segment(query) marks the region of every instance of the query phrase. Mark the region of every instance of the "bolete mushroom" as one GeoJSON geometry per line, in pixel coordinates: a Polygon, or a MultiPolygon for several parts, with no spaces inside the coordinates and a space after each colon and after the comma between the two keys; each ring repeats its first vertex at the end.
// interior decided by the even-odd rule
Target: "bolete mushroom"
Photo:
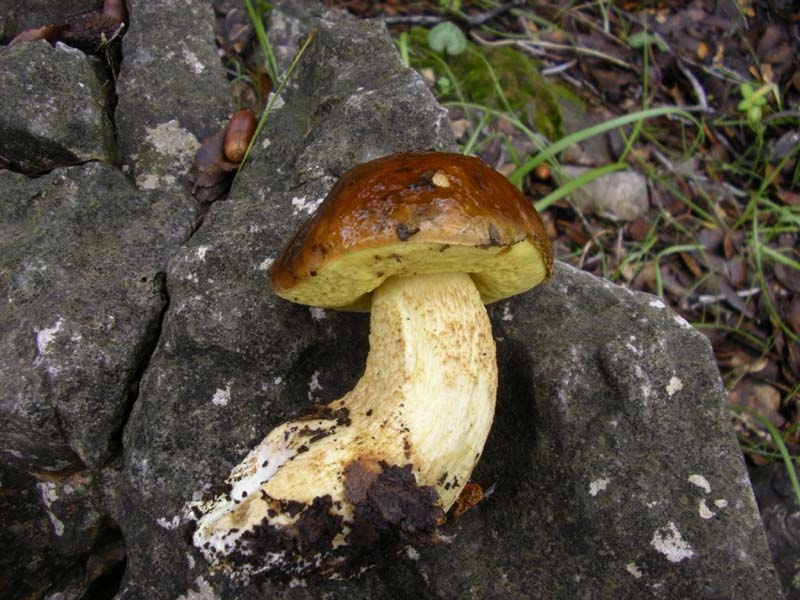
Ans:
{"type": "Polygon", "coordinates": [[[532,204],[507,179],[478,159],[453,153],[409,152],[381,158],[356,167],[344,175],[275,262],[270,273],[273,292],[292,302],[344,310],[370,310],[370,349],[363,375],[351,392],[308,415],[278,426],[230,472],[226,491],[214,499],[193,504],[198,522],[193,541],[210,562],[235,574],[278,573],[291,576],[315,570],[329,577],[348,577],[389,548],[434,542],[437,527],[467,481],[481,454],[493,420],[497,383],[495,346],[485,305],[534,287],[552,273],[550,241],[532,204]]]}

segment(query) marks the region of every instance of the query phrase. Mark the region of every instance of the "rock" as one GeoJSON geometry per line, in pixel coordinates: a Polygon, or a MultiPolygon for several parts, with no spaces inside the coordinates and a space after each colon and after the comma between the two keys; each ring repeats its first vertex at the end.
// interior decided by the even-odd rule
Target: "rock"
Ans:
{"type": "Polygon", "coordinates": [[[212,8],[208,2],[189,0],[180,3],[148,0],[131,0],[130,5],[131,26],[123,41],[124,59],[117,84],[118,104],[116,109],[119,144],[123,171],[134,179],[141,189],[169,191],[175,202],[193,203],[188,192],[188,170],[201,141],[218,129],[235,111],[232,94],[214,45],[212,8]]]}
{"type": "MultiPolygon", "coordinates": [[[[792,488],[787,469],[780,460],[763,467],[751,468],[750,473],[753,486],[757,498],[768,543],[786,595],[786,600],[800,600],[800,558],[796,549],[800,546],[800,506],[792,488]]],[[[796,467],[795,476],[800,477],[796,467]]]]}
{"type": "Polygon", "coordinates": [[[280,10],[270,11],[266,27],[279,74],[283,74],[290,66],[310,30],[308,26],[312,18],[326,19],[333,21],[350,18],[347,13],[334,13],[328,10],[320,3],[300,2],[294,3],[282,2],[280,10]]]}
{"type": "Polygon", "coordinates": [[[221,485],[230,470],[276,424],[347,392],[359,377],[367,350],[368,316],[310,309],[277,300],[267,289],[268,268],[282,246],[319,203],[338,176],[353,165],[386,153],[415,148],[453,149],[454,143],[445,112],[437,105],[419,76],[403,67],[383,26],[371,21],[336,20],[327,15],[303,25],[317,30],[289,85],[225,202],[214,204],[204,225],[170,262],[166,280],[170,301],[159,340],[123,436],[124,458],[121,470],[105,470],[104,487],[126,542],[128,565],[119,598],[478,598],[563,597],[672,597],[779,598],[780,592],[740,452],[726,415],[722,386],[706,339],[652,296],[631,292],[560,264],[552,281],[531,292],[491,307],[501,379],[496,422],[474,478],[495,493],[444,529],[443,544],[386,557],[386,563],[357,579],[341,582],[263,580],[248,586],[213,572],[191,544],[185,503],[221,485]]]}
{"type": "Polygon", "coordinates": [[[0,88],[3,92],[0,108],[0,155],[16,167],[26,172],[37,174],[58,166],[72,165],[91,160],[114,161],[114,135],[108,108],[108,94],[100,76],[99,60],[88,57],[78,50],[59,44],[54,48],[44,41],[33,43],[18,44],[0,49],[0,88]]]}
{"type": "Polygon", "coordinates": [[[85,562],[87,552],[110,526],[92,478],[120,451],[121,429],[137,392],[139,379],[154,345],[165,304],[164,275],[166,258],[187,235],[193,215],[165,211],[160,197],[136,191],[118,169],[105,163],[91,163],[78,167],[57,170],[35,179],[0,170],[0,221],[4,233],[0,241],[0,375],[0,439],[4,468],[15,474],[10,482],[3,478],[3,490],[18,490],[1,514],[16,525],[12,533],[15,568],[3,573],[15,593],[4,597],[24,597],[23,590],[61,581],[70,564],[85,562]],[[51,539],[42,540],[47,530],[51,539]]]}
{"type": "Polygon", "coordinates": [[[0,556],[0,596],[4,598],[41,598],[54,582],[75,566],[75,559],[63,556],[51,543],[55,535],[41,498],[36,479],[24,469],[17,468],[9,459],[8,450],[4,448],[0,470],[0,514],[3,520],[3,526],[0,530],[0,543],[5,550],[0,556]]]}
{"type": "Polygon", "coordinates": [[[132,598],[174,597],[209,585],[206,565],[185,541],[185,526],[180,517],[184,503],[204,487],[220,483],[231,466],[275,423],[321,397],[316,384],[327,393],[345,392],[358,376],[363,365],[368,324],[363,315],[345,315],[346,327],[336,327],[318,312],[280,302],[265,291],[269,265],[283,243],[315,207],[338,176],[351,165],[389,152],[420,147],[443,149],[454,146],[445,110],[437,105],[417,73],[404,68],[383,25],[375,22],[345,22],[316,20],[317,33],[298,66],[294,82],[284,93],[285,106],[272,114],[248,164],[237,179],[227,201],[214,205],[204,225],[170,264],[168,277],[171,302],[158,349],[125,432],[125,468],[109,485],[116,500],[115,517],[125,531],[130,562],[120,596],[132,598]],[[309,345],[305,336],[318,332],[321,343],[309,345]]]}
{"type": "Polygon", "coordinates": [[[5,234],[0,243],[2,262],[2,296],[6,299],[0,314],[0,337],[3,349],[0,361],[0,375],[7,384],[0,391],[0,438],[18,460],[51,470],[102,466],[114,451],[139,369],[153,344],[164,305],[163,272],[167,256],[183,238],[180,220],[187,224],[188,215],[165,216],[150,196],[137,192],[115,167],[92,162],[80,168],[56,171],[34,180],[8,172],[0,172],[0,216],[5,234]]]}
{"type": "MultiPolygon", "coordinates": [[[[180,179],[188,170],[192,159],[175,139],[197,142],[193,134],[170,136],[172,121],[216,126],[223,111],[218,102],[201,103],[210,97],[192,89],[197,104],[174,97],[166,127],[154,126],[156,149],[134,156],[132,162],[147,175],[138,190],[118,168],[107,162],[57,169],[36,179],[0,170],[0,297],[0,377],[5,384],[0,391],[0,510],[4,525],[0,543],[7,550],[0,559],[0,595],[4,598],[110,597],[118,585],[125,558],[120,532],[105,507],[100,484],[105,469],[119,460],[122,430],[159,332],[160,320],[167,305],[164,282],[167,259],[191,234],[198,208],[180,179]],[[158,190],[146,190],[148,181],[160,181],[158,190]]],[[[82,90],[112,89],[110,81],[97,81],[93,61],[74,49],[52,48],[43,42],[0,49],[0,60],[6,61],[0,77],[22,82],[48,76],[49,94],[67,87],[66,100],[82,90]]],[[[83,132],[83,145],[95,142],[94,130],[79,120],[91,112],[93,104],[58,104],[62,98],[28,94],[39,104],[57,103],[60,114],[45,112],[50,130],[31,147],[39,155],[58,145],[61,129],[83,132]]],[[[157,76],[141,67],[139,83],[126,81],[131,98],[145,97],[163,78],[178,77],[167,63],[157,76]]],[[[40,128],[28,107],[5,106],[4,116],[22,131],[40,128]]],[[[134,129],[158,122],[145,118],[160,114],[155,106],[145,111],[131,101],[125,109],[142,113],[125,120],[134,129]]],[[[225,86],[221,65],[215,56],[207,68],[225,86]]],[[[204,15],[206,4],[181,5],[188,15],[204,15]]],[[[185,18],[173,20],[182,38],[193,23],[185,18]]],[[[77,160],[69,153],[69,163],[112,157],[85,153],[77,160]]],[[[14,3],[16,9],[34,11],[40,2],[14,3]]],[[[231,100],[223,91],[212,89],[210,96],[231,100]]],[[[213,40],[206,40],[207,54],[213,56],[213,40]]],[[[147,50],[155,55],[162,49],[152,44],[147,50]]]]}
{"type": "Polygon", "coordinates": [[[47,472],[29,473],[4,460],[0,465],[0,479],[2,483],[0,497],[0,513],[3,517],[3,526],[0,530],[0,543],[5,550],[0,555],[0,598],[85,598],[110,596],[92,596],[103,585],[102,578],[120,564],[125,555],[116,555],[116,564],[98,565],[98,558],[109,561],[111,549],[118,547],[120,535],[106,516],[99,504],[93,479],[89,472],[57,473],[47,472]]]}
{"type": "MultiPolygon", "coordinates": [[[[644,216],[649,208],[649,198],[647,180],[643,175],[633,171],[622,171],[603,175],[577,189],[572,195],[572,200],[578,209],[586,213],[599,215],[615,220],[623,220],[628,221],[644,216]]],[[[574,179],[591,169],[566,165],[560,170],[570,179],[574,179]]]]}
{"type": "Polygon", "coordinates": [[[49,24],[58,24],[66,22],[71,17],[103,6],[102,0],[61,0],[57,3],[50,0],[5,0],[0,19],[0,41],[10,38],[24,30],[49,24]]]}

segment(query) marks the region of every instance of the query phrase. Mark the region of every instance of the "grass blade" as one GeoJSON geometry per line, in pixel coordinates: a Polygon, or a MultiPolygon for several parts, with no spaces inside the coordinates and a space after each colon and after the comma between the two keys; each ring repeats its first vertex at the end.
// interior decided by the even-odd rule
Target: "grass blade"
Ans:
{"type": "Polygon", "coordinates": [[[244,157],[238,167],[236,173],[236,177],[244,166],[249,156],[250,152],[272,109],[275,102],[280,95],[299,61],[316,33],[316,29],[313,29],[309,34],[293,60],[291,64],[282,77],[278,86],[273,92],[266,108],[260,117],[259,122],[249,144],[244,157]]]}
{"type": "Polygon", "coordinates": [[[777,428],[766,418],[756,411],[748,407],[735,405],[731,405],[730,409],[737,413],[745,413],[753,418],[766,428],[777,448],[784,463],[798,506],[800,507],[800,486],[794,466],[794,462],[777,428]]]}
{"type": "Polygon", "coordinates": [[[277,81],[278,74],[277,71],[277,63],[266,33],[261,15],[253,6],[251,0],[245,0],[246,8],[251,21],[253,24],[258,41],[261,48],[265,55],[266,67],[269,76],[272,82],[277,81]]]}
{"type": "Polygon", "coordinates": [[[653,108],[621,116],[568,135],[552,144],[531,158],[509,175],[509,180],[517,186],[521,185],[523,178],[540,164],[554,157],[573,144],[631,123],[666,115],[679,116],[686,118],[696,123],[695,119],[687,112],[677,107],[667,106],[653,108]]]}

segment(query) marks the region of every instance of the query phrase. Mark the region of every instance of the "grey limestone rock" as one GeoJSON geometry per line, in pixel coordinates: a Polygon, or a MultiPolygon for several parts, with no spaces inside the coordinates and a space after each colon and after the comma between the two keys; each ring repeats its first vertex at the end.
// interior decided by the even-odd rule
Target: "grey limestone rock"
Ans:
{"type": "Polygon", "coordinates": [[[66,22],[69,18],[98,8],[103,5],[103,0],[60,0],[56,2],[49,0],[5,0],[0,14],[0,41],[10,37],[24,30],[50,24],[57,24],[66,22]]]}
{"type": "Polygon", "coordinates": [[[453,149],[454,143],[444,114],[417,75],[403,68],[381,24],[341,21],[325,16],[313,22],[317,32],[293,79],[226,202],[215,204],[204,225],[171,261],[166,279],[171,301],[157,347],[124,434],[124,466],[105,482],[128,549],[128,570],[119,595],[123,598],[440,598],[779,597],[780,593],[738,446],[726,417],[721,386],[707,340],[650,295],[633,293],[560,264],[552,280],[536,290],[490,307],[501,377],[496,421],[474,479],[495,492],[463,517],[444,526],[442,544],[386,557],[386,562],[357,579],[342,582],[261,580],[246,585],[213,572],[190,544],[186,502],[218,487],[235,464],[276,424],[347,392],[359,377],[367,350],[368,317],[293,306],[277,299],[267,290],[268,269],[282,246],[319,203],[336,178],[353,165],[386,153],[415,148],[453,149]]]}
{"type": "Polygon", "coordinates": [[[135,189],[116,167],[103,163],[89,163],[83,166],[57,170],[35,179],[6,171],[0,172],[0,220],[4,233],[0,243],[0,367],[0,444],[3,460],[3,489],[15,492],[4,501],[3,516],[15,525],[9,532],[14,553],[6,553],[10,570],[4,578],[11,598],[23,596],[27,588],[46,590],[75,570],[106,532],[116,529],[102,504],[94,478],[119,453],[121,430],[138,388],[138,380],[155,343],[161,316],[167,301],[163,284],[167,258],[187,235],[194,214],[166,211],[161,199],[135,189]]]}
{"type": "Polygon", "coordinates": [[[474,478],[493,493],[463,516],[443,526],[441,544],[401,552],[352,581],[235,581],[210,569],[192,546],[186,502],[221,485],[230,470],[274,425],[348,392],[360,375],[367,351],[368,316],[311,309],[279,300],[267,290],[268,271],[280,248],[316,207],[338,177],[355,164],[403,149],[455,149],[447,117],[416,72],[404,68],[382,23],[338,18],[310,3],[278,2],[275,32],[295,41],[316,32],[226,201],[213,204],[201,228],[188,240],[197,211],[184,177],[197,144],[230,114],[232,103],[212,46],[210,6],[200,0],[131,2],[131,28],[126,37],[117,111],[123,171],[103,162],[59,169],[35,179],[0,171],[0,349],[1,546],[15,551],[0,555],[0,595],[7,597],[80,597],[93,571],[85,557],[107,543],[114,555],[123,539],[128,565],[118,595],[121,599],[260,598],[582,598],[639,597],[778,598],[780,590],[736,440],[727,421],[720,381],[706,340],[652,296],[631,292],[562,265],[539,289],[489,307],[499,354],[500,384],[496,421],[474,478]]]}
{"type": "MultiPolygon", "coordinates": [[[[784,464],[776,462],[765,466],[751,469],[751,479],[758,501],[767,538],[777,570],[781,579],[787,600],[800,600],[800,554],[797,550],[800,545],[800,507],[793,491],[789,473],[784,464]]],[[[800,476],[796,466],[794,476],[800,476]]]]}
{"type": "Polygon", "coordinates": [[[8,172],[0,172],[0,216],[5,234],[0,242],[1,288],[4,301],[0,315],[0,339],[3,349],[0,365],[0,379],[6,383],[0,391],[0,438],[18,460],[49,471],[102,466],[115,451],[135,378],[148,346],[152,346],[164,304],[163,273],[168,253],[180,243],[191,219],[179,213],[165,215],[149,195],[136,191],[117,168],[97,162],[77,168],[58,170],[34,180],[8,172]]]}
{"type": "MultiPolygon", "coordinates": [[[[160,128],[156,108],[146,112],[130,101],[123,109],[135,113],[126,123],[155,134],[141,141],[155,148],[132,159],[153,176],[137,185],[112,163],[109,140],[114,135],[103,95],[114,88],[110,80],[97,78],[96,61],[75,50],[41,42],[1,48],[3,95],[2,135],[3,155],[21,156],[17,146],[26,141],[41,169],[55,169],[37,178],[0,170],[0,298],[0,454],[0,509],[3,518],[0,596],[5,598],[54,597],[74,598],[93,593],[96,578],[102,579],[123,560],[120,533],[103,501],[102,474],[120,458],[122,428],[138,392],[139,381],[156,342],[162,315],[168,303],[165,286],[167,259],[190,236],[198,209],[180,175],[188,171],[197,141],[193,133],[169,123],[204,123],[215,128],[230,99],[218,84],[192,90],[194,104],[177,98],[160,128]],[[158,181],[157,189],[147,189],[149,181],[158,181]]],[[[129,78],[126,90],[139,98],[186,67],[185,60],[162,61],[158,75],[151,71],[134,87],[129,78]]],[[[226,84],[210,38],[205,41],[209,81],[226,84]]],[[[207,3],[183,3],[184,16],[207,16],[207,3]]],[[[156,55],[165,40],[132,36],[156,55]]],[[[41,3],[17,3],[13,9],[34,14],[41,3]]],[[[182,35],[191,28],[191,22],[176,19],[173,24],[182,35]]],[[[131,58],[141,49],[131,42],[131,58]]]]}
{"type": "Polygon", "coordinates": [[[63,44],[52,47],[44,41],[0,48],[0,87],[3,91],[0,101],[0,156],[27,172],[40,173],[58,166],[68,166],[91,160],[114,161],[114,135],[108,105],[108,85],[103,85],[99,61],[63,44]]]}
{"type": "Polygon", "coordinates": [[[143,189],[169,190],[174,196],[183,195],[185,203],[193,202],[187,191],[188,168],[202,140],[217,130],[235,110],[231,92],[215,48],[212,28],[213,14],[210,3],[194,0],[178,3],[165,0],[131,0],[130,5],[131,25],[124,38],[124,59],[117,85],[118,101],[116,119],[122,168],[143,189]]]}

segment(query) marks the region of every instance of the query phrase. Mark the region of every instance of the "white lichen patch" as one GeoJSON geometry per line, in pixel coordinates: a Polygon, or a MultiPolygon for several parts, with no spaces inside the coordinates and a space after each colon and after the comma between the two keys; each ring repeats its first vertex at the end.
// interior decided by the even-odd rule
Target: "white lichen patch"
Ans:
{"type": "Polygon", "coordinates": [[[688,477],[688,482],[702,489],[707,494],[711,492],[711,486],[707,479],[703,476],[699,474],[693,474],[688,477]]]}
{"type": "Polygon", "coordinates": [[[636,355],[641,357],[643,350],[635,345],[636,340],[637,341],[635,336],[629,336],[629,341],[626,342],[626,348],[636,355]]]}
{"type": "Polygon", "coordinates": [[[673,376],[666,387],[667,394],[671,397],[678,392],[683,389],[683,384],[681,380],[677,377],[673,376]]]}
{"type": "Polygon", "coordinates": [[[314,394],[315,392],[323,390],[323,386],[319,382],[320,371],[314,371],[309,381],[308,388],[308,392],[307,396],[309,400],[314,400],[314,394]]]}
{"type": "Polygon", "coordinates": [[[324,309],[317,307],[309,307],[309,311],[313,320],[318,321],[325,319],[327,317],[327,313],[324,309]]]}
{"type": "Polygon", "coordinates": [[[55,323],[51,327],[38,330],[36,330],[36,343],[39,354],[46,354],[50,353],[52,349],[51,347],[57,334],[62,331],[64,322],[62,318],[58,317],[55,323]]]}
{"type": "Polygon", "coordinates": [[[37,484],[41,499],[56,536],[62,536],[64,532],[64,525],[51,510],[51,505],[58,499],[56,483],[46,481],[37,484]]]}
{"type": "Polygon", "coordinates": [[[698,511],[701,518],[705,520],[708,520],[716,516],[716,513],[710,510],[706,503],[706,499],[701,499],[699,502],[699,507],[698,511]]]}
{"type": "Polygon", "coordinates": [[[632,575],[634,578],[639,579],[642,577],[642,573],[639,567],[635,563],[631,562],[631,563],[626,564],[625,569],[628,573],[632,575]]]}
{"type": "Polygon", "coordinates": [[[179,526],[181,522],[181,518],[179,516],[175,516],[168,520],[168,519],[164,517],[160,517],[155,521],[159,526],[167,530],[174,530],[179,526]]]}
{"type": "Polygon", "coordinates": [[[198,260],[203,261],[204,261],[207,253],[210,247],[207,245],[201,245],[196,248],[195,251],[198,260]]]}
{"type": "Polygon", "coordinates": [[[409,559],[413,561],[417,561],[420,557],[420,553],[412,546],[407,546],[406,549],[406,554],[409,559]]]}
{"type": "Polygon", "coordinates": [[[727,507],[729,502],[725,499],[716,499],[714,502],[715,507],[719,509],[723,509],[727,507]]]}
{"type": "Polygon", "coordinates": [[[227,406],[230,401],[231,395],[231,389],[230,384],[227,384],[225,389],[217,388],[211,399],[212,403],[217,406],[227,406]]]}
{"type": "Polygon", "coordinates": [[[183,46],[182,50],[182,54],[184,61],[189,67],[192,72],[196,74],[200,74],[205,71],[206,67],[193,51],[183,46]]]}
{"type": "Polygon", "coordinates": [[[589,494],[593,497],[597,496],[601,492],[606,490],[610,482],[610,478],[599,478],[589,483],[589,494]]]}
{"type": "Polygon", "coordinates": [[[649,302],[649,306],[653,308],[664,309],[666,306],[662,300],[657,298],[655,299],[654,299],[649,302]]]}
{"type": "Polygon", "coordinates": [[[626,348],[634,354],[638,356],[642,355],[642,349],[638,348],[633,344],[629,342],[626,342],[626,348]]]}
{"type": "Polygon", "coordinates": [[[165,175],[160,175],[152,173],[148,173],[141,176],[136,180],[140,189],[145,190],[153,190],[173,186],[177,180],[173,175],[163,174],[165,175]]]}
{"type": "Polygon", "coordinates": [[[301,213],[305,213],[309,215],[313,214],[317,208],[322,202],[323,198],[314,199],[309,201],[304,197],[292,197],[291,202],[293,209],[293,215],[297,216],[301,213]]]}
{"type": "Polygon", "coordinates": [[[191,162],[200,145],[196,137],[189,131],[181,127],[176,118],[165,123],[161,123],[151,128],[145,127],[147,141],[158,153],[171,158],[176,162],[187,163],[191,162]]]}
{"type": "Polygon", "coordinates": [[[690,323],[685,319],[679,315],[675,314],[673,318],[679,325],[680,326],[685,329],[692,329],[692,327],[690,323]]]}
{"type": "Polygon", "coordinates": [[[506,303],[503,307],[503,314],[501,318],[504,321],[512,321],[514,317],[512,313],[511,312],[510,305],[506,303]]]}
{"type": "Polygon", "coordinates": [[[681,534],[674,523],[670,521],[666,526],[655,531],[650,543],[655,549],[666,557],[670,562],[677,563],[694,556],[694,552],[690,545],[683,539],[681,534]]]}
{"type": "Polygon", "coordinates": [[[217,596],[212,586],[201,576],[195,579],[194,586],[195,589],[188,589],[185,594],[182,594],[175,599],[177,600],[220,600],[219,596],[217,596]]]}
{"type": "Polygon", "coordinates": [[[257,267],[257,269],[261,271],[268,271],[271,267],[273,264],[275,260],[274,258],[265,258],[257,267]]]}

